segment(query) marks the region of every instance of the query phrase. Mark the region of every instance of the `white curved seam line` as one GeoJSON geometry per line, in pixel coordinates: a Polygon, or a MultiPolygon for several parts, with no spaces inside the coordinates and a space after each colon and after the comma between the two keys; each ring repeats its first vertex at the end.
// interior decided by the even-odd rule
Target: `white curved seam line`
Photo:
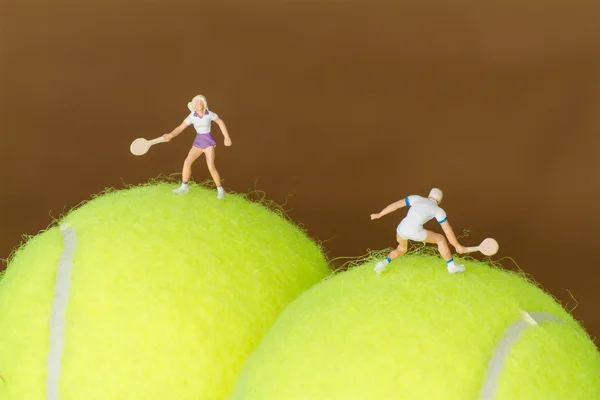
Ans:
{"type": "Polygon", "coordinates": [[[523,312],[523,319],[515,322],[507,329],[503,337],[496,346],[493,354],[488,364],[479,398],[481,400],[494,400],[498,386],[498,381],[501,373],[504,367],[504,361],[511,349],[518,339],[522,332],[530,328],[538,325],[544,322],[551,321],[565,323],[561,319],[552,314],[545,312],[523,312]]]}
{"type": "Polygon", "coordinates": [[[76,238],[75,231],[68,224],[63,224],[60,228],[63,238],[64,248],[58,263],[50,318],[49,349],[47,361],[47,371],[46,400],[59,400],[59,384],[61,368],[61,360],[63,352],[65,328],[66,312],[71,284],[70,280],[73,263],[73,257],[76,244],[76,238]]]}

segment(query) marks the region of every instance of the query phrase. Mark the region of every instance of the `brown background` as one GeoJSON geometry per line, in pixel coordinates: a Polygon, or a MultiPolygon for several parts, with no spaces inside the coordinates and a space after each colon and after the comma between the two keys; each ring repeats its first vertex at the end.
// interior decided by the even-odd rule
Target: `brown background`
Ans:
{"type": "MultiPolygon", "coordinates": [[[[153,138],[173,129],[187,114],[186,103],[198,92],[207,96],[210,106],[228,125],[234,146],[217,148],[217,165],[227,189],[244,192],[258,187],[279,203],[286,202],[292,218],[305,225],[311,235],[325,241],[330,257],[353,256],[394,245],[394,229],[405,211],[371,222],[368,215],[408,194],[426,194],[433,185],[445,190],[444,206],[455,229],[471,231],[464,243],[472,246],[488,235],[498,239],[505,268],[515,269],[512,259],[566,305],[594,336],[600,333],[599,301],[600,149],[600,11],[595,0],[586,3],[570,0],[547,2],[544,6],[519,2],[477,6],[453,2],[420,1],[420,6],[382,1],[203,2],[107,0],[103,2],[12,0],[2,2],[1,19],[1,218],[0,257],[6,257],[25,234],[35,234],[59,214],[106,187],[141,182],[161,174],[178,173],[195,134],[191,128],[173,142],[153,148],[144,158],[129,155],[128,146],[135,137],[153,138]]],[[[195,181],[209,178],[203,158],[194,165],[195,181]]]]}

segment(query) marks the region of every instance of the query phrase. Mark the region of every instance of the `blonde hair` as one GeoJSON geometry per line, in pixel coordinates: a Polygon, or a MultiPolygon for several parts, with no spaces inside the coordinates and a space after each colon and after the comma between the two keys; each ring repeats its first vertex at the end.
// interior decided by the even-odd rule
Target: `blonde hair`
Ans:
{"type": "Polygon", "coordinates": [[[428,197],[432,199],[438,201],[436,202],[440,203],[443,197],[443,193],[440,189],[436,188],[432,188],[430,192],[428,197]]]}
{"type": "Polygon", "coordinates": [[[194,103],[199,100],[203,103],[206,112],[206,110],[208,110],[207,102],[206,98],[202,95],[197,95],[187,104],[188,108],[191,112],[194,112],[195,110],[194,103]]]}

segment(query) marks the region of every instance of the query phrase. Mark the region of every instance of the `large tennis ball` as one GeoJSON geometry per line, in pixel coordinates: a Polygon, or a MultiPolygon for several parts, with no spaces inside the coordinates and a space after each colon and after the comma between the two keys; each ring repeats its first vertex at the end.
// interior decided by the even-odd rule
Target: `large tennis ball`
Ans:
{"type": "Polygon", "coordinates": [[[231,389],[240,365],[283,308],[298,295],[327,275],[329,271],[320,247],[309,239],[302,230],[271,210],[240,195],[230,195],[221,201],[215,198],[213,191],[194,185],[188,195],[173,195],[171,183],[159,182],[121,190],[109,191],[67,214],[57,225],[31,238],[14,255],[0,284],[0,400],[82,400],[223,399],[231,389]]]}
{"type": "Polygon", "coordinates": [[[337,274],[311,288],[286,308],[248,360],[231,398],[237,400],[507,400],[600,400],[600,353],[580,324],[548,294],[523,276],[476,261],[465,261],[466,273],[449,275],[438,255],[406,255],[392,263],[387,272],[379,276],[373,272],[373,261],[337,274]]]}

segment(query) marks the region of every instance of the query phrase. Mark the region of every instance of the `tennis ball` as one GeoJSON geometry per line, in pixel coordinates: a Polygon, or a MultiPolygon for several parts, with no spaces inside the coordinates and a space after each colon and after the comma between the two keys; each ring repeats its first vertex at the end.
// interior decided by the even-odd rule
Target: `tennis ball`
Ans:
{"type": "Polygon", "coordinates": [[[329,273],[322,250],[302,230],[271,210],[240,195],[231,194],[222,200],[216,199],[213,191],[192,183],[189,195],[175,195],[169,182],[154,182],[121,190],[109,190],[70,212],[53,227],[29,239],[12,257],[0,285],[0,398],[14,400],[85,400],[223,399],[231,389],[243,360],[267,330],[285,305],[329,273]]]}
{"type": "Polygon", "coordinates": [[[507,271],[475,260],[465,260],[466,273],[449,275],[439,255],[411,254],[394,261],[385,274],[379,276],[373,272],[373,261],[334,275],[309,289],[284,310],[249,358],[243,369],[236,389],[229,398],[237,400],[306,399],[348,400],[422,400],[600,400],[600,354],[583,328],[561,305],[524,275],[507,271]]]}

